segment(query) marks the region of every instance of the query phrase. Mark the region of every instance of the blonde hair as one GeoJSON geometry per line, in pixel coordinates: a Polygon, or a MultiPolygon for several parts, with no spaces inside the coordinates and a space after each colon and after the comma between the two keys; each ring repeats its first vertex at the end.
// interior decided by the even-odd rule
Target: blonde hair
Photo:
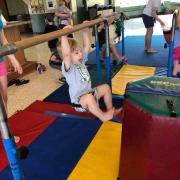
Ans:
{"type": "MultiPolygon", "coordinates": [[[[70,46],[70,50],[72,53],[75,49],[76,51],[76,49],[78,46],[78,45],[77,41],[72,38],[68,38],[69,48],[70,46]]],[[[61,40],[59,40],[56,45],[56,47],[60,47],[61,45],[61,40]]]]}
{"type": "Polygon", "coordinates": [[[78,46],[78,45],[77,41],[71,38],[68,38],[68,42],[70,47],[71,52],[73,52],[78,46]]]}

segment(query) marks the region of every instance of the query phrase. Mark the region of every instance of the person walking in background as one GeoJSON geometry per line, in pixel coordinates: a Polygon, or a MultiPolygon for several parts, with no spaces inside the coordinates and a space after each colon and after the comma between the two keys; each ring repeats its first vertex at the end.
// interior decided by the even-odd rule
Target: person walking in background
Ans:
{"type": "Polygon", "coordinates": [[[158,21],[161,25],[162,27],[165,26],[164,22],[158,17],[157,12],[161,5],[161,0],[148,0],[147,4],[143,12],[143,21],[146,29],[145,42],[145,49],[144,47],[145,52],[150,53],[156,53],[157,51],[151,47],[151,42],[153,33],[154,25],[155,21],[158,21]]]}

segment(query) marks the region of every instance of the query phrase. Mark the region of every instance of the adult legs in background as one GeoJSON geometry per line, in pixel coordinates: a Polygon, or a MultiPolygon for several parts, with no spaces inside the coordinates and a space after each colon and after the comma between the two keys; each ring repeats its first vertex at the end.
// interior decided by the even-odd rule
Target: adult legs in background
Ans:
{"type": "Polygon", "coordinates": [[[145,51],[147,51],[147,53],[156,53],[157,51],[152,48],[151,49],[151,44],[153,32],[153,27],[149,28],[147,28],[147,29],[145,37],[145,51]]]}

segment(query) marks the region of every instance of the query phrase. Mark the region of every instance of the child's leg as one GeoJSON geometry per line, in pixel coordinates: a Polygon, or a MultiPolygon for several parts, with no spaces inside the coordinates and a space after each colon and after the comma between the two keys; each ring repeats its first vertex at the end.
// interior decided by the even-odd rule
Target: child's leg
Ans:
{"type": "MultiPolygon", "coordinates": [[[[100,85],[96,87],[97,89],[98,99],[103,98],[105,105],[107,110],[109,110],[113,108],[112,97],[111,89],[109,85],[105,84],[101,85],[100,85]]],[[[114,112],[114,116],[115,116],[123,109],[121,108],[119,109],[115,109],[114,112]]]]}
{"type": "Polygon", "coordinates": [[[116,48],[113,44],[110,44],[110,49],[113,55],[115,56],[116,60],[121,61],[125,60],[125,56],[121,56],[118,52],[116,48]]]}
{"type": "MultiPolygon", "coordinates": [[[[4,76],[0,76],[0,92],[2,97],[6,112],[7,114],[7,99],[8,101],[7,92],[7,77],[5,74],[4,76]]],[[[21,139],[17,136],[14,136],[14,139],[17,144],[20,140],[21,139]]]]}
{"type": "Polygon", "coordinates": [[[173,76],[176,76],[180,69],[178,68],[180,67],[179,62],[178,60],[174,60],[174,61],[173,65],[174,63],[173,71],[173,76]]]}
{"type": "Polygon", "coordinates": [[[6,111],[7,113],[7,99],[8,101],[7,94],[7,76],[6,75],[4,76],[0,76],[0,91],[4,104],[6,111]]]}
{"type": "Polygon", "coordinates": [[[83,95],[80,99],[80,101],[79,101],[82,107],[86,109],[86,108],[93,114],[97,117],[104,122],[104,121],[111,120],[113,118],[114,112],[114,108],[111,109],[106,112],[103,112],[99,107],[97,104],[97,103],[94,96],[91,94],[87,94],[83,95]]]}
{"type": "Polygon", "coordinates": [[[103,98],[107,111],[108,110],[113,108],[112,100],[112,96],[110,87],[106,84],[102,84],[104,85],[100,85],[96,87],[97,89],[98,99],[103,98]]]}

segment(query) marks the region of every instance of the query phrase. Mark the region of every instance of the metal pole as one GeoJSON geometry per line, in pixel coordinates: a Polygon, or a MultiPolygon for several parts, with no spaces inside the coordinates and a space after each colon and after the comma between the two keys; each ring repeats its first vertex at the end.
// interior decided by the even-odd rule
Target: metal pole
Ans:
{"type": "MultiPolygon", "coordinates": [[[[14,44],[9,44],[5,46],[1,47],[0,48],[0,57],[11,54],[15,52],[19,49],[24,49],[38,44],[52,40],[62,36],[76,32],[86,28],[94,26],[95,24],[99,24],[99,23],[104,21],[104,19],[102,16],[101,18],[100,18],[84,23],[73,26],[73,28],[71,29],[65,29],[59,30],[45,34],[44,34],[29,38],[19,41],[12,43],[14,44]]],[[[106,18],[110,17],[112,15],[109,15],[104,18],[106,18]]]]}
{"type": "Polygon", "coordinates": [[[173,60],[173,56],[174,44],[174,40],[170,40],[169,50],[168,61],[168,68],[167,77],[171,77],[172,76],[172,72],[173,60]]]}
{"type": "Polygon", "coordinates": [[[100,57],[100,50],[99,45],[98,34],[97,25],[95,25],[94,29],[95,27],[95,39],[96,53],[96,60],[97,68],[97,72],[98,80],[97,78],[98,84],[101,84],[102,83],[101,72],[100,57]]]}
{"type": "Polygon", "coordinates": [[[174,43],[175,34],[176,26],[176,19],[179,13],[179,12],[180,11],[176,10],[173,15],[172,26],[172,37],[170,43],[169,49],[168,64],[168,71],[167,76],[170,77],[172,76],[172,71],[173,61],[173,57],[174,43]]]}
{"type": "Polygon", "coordinates": [[[121,26],[122,34],[122,56],[126,55],[125,54],[125,46],[124,33],[124,22],[122,22],[122,28],[121,26]]]}
{"type": "Polygon", "coordinates": [[[106,20],[104,21],[105,25],[105,31],[106,45],[106,60],[105,58],[106,66],[106,71],[107,81],[106,79],[107,85],[108,83],[111,87],[111,70],[110,55],[110,49],[109,34],[109,28],[108,21],[106,20]]]}
{"type": "Polygon", "coordinates": [[[2,138],[2,140],[7,156],[14,180],[20,180],[22,179],[21,172],[18,160],[17,161],[17,156],[15,144],[13,138],[11,136],[10,132],[8,128],[7,121],[7,116],[3,101],[2,96],[0,96],[0,130],[2,138]]]}

